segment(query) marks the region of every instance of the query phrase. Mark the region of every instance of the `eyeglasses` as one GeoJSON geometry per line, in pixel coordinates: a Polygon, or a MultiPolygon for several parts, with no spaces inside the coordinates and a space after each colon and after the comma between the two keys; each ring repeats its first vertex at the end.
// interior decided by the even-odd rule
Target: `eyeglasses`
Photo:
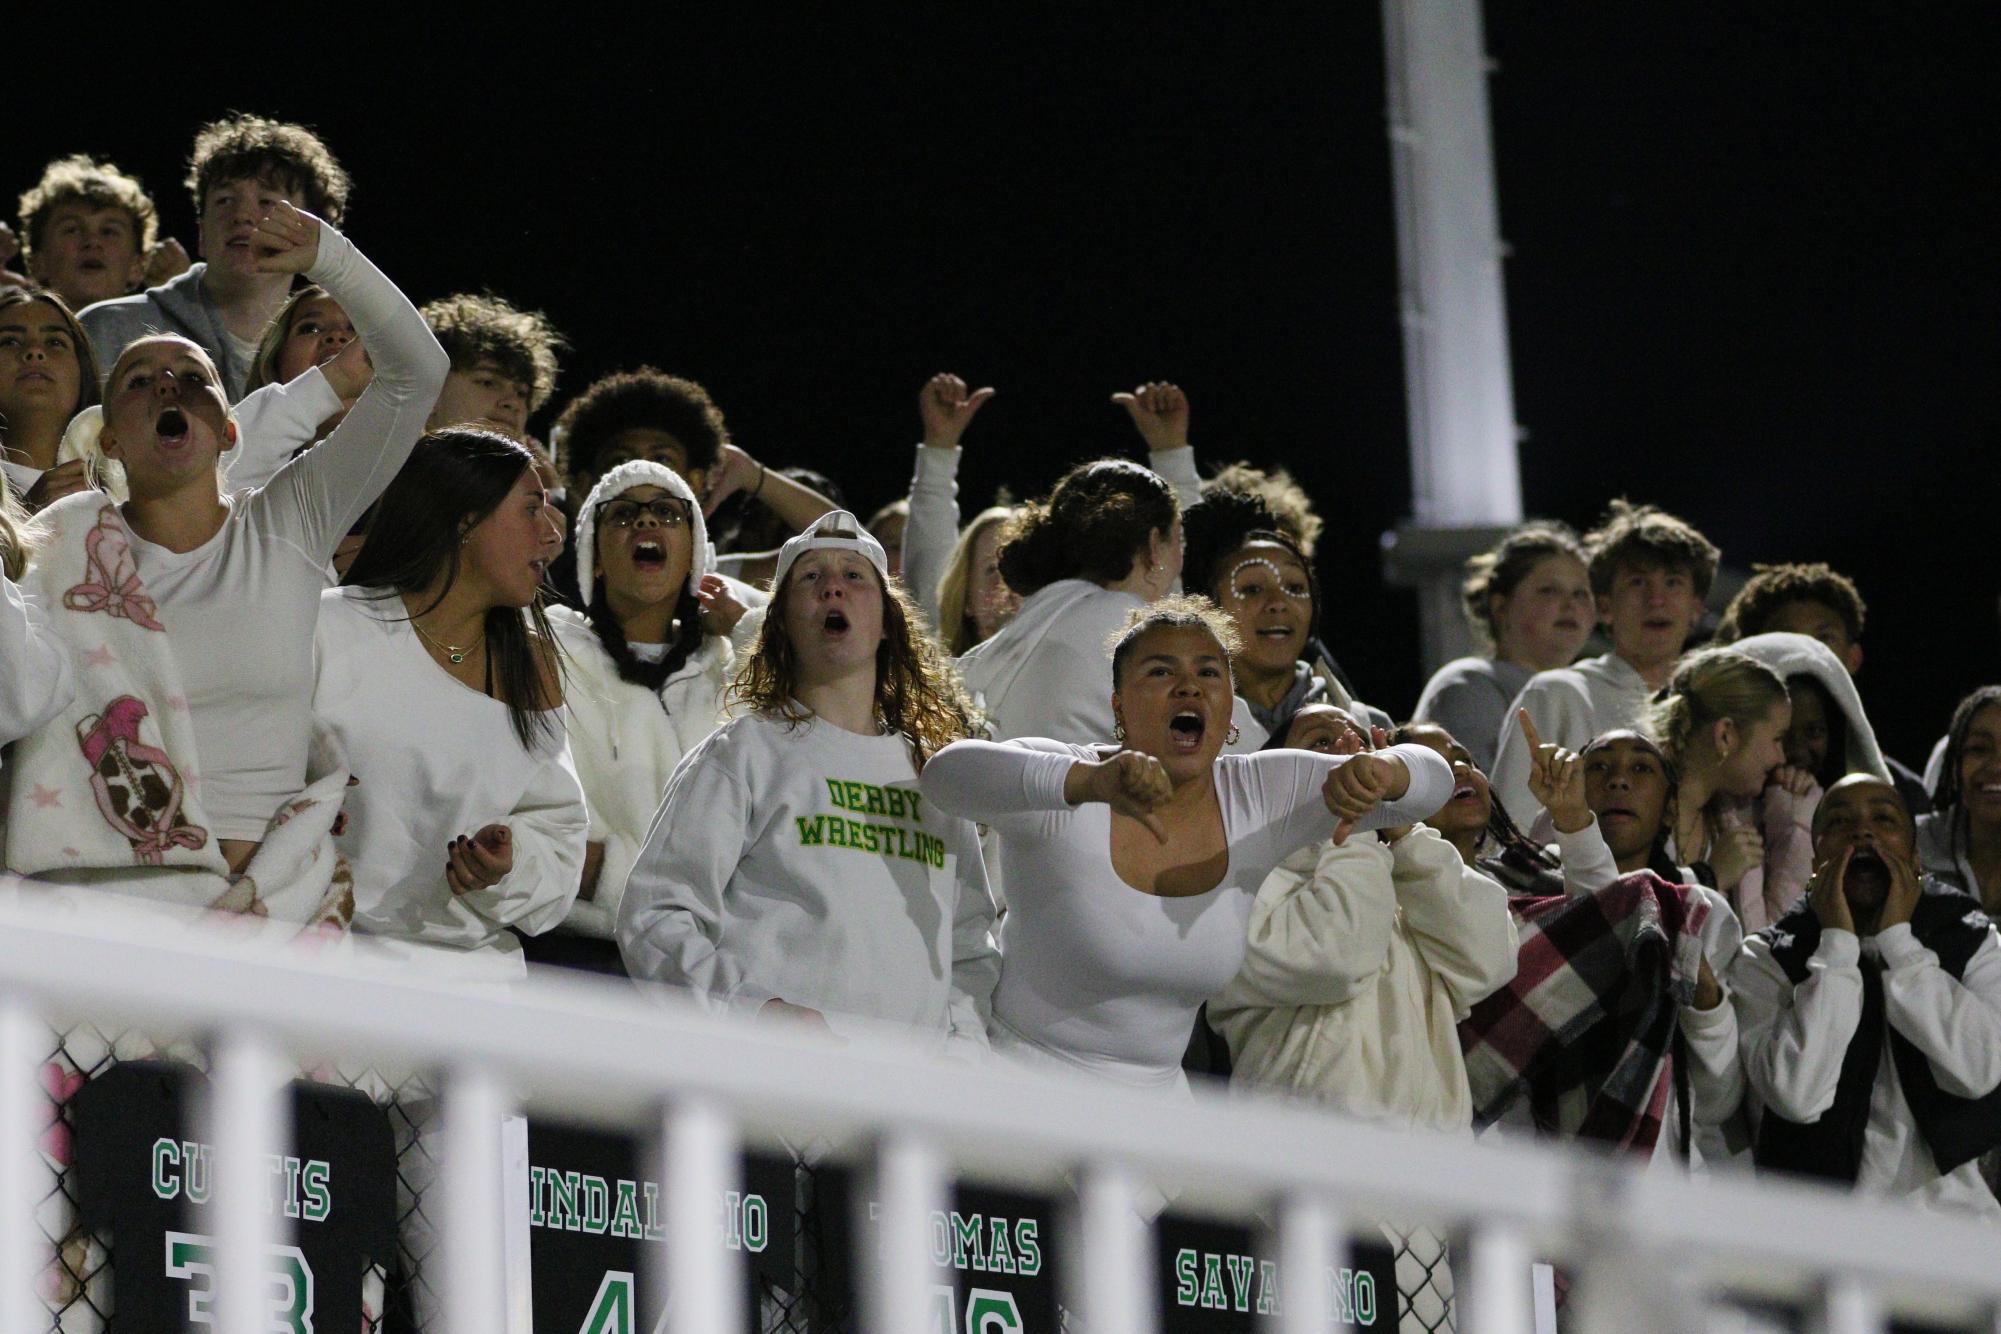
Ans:
{"type": "Polygon", "coordinates": [[[689,521],[682,502],[674,498],[662,497],[643,502],[626,499],[616,499],[601,503],[597,510],[603,523],[611,528],[626,529],[637,523],[641,513],[650,514],[661,527],[670,529],[686,525],[689,521]]]}

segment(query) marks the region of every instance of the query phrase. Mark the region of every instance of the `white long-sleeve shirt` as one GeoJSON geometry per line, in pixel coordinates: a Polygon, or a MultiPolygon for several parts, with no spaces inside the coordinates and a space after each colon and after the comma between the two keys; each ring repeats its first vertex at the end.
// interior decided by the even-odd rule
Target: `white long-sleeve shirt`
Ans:
{"type": "Polygon", "coordinates": [[[1531,753],[1516,719],[1517,710],[1527,709],[1543,741],[1579,751],[1596,736],[1613,729],[1638,727],[1653,691],[1635,669],[1616,654],[1583,659],[1567,668],[1535,674],[1504,713],[1491,778],[1493,793],[1521,829],[1530,828],[1540,807],[1528,788],[1531,753]]]}
{"type": "Polygon", "coordinates": [[[1393,845],[1365,836],[1305,849],[1267,877],[1251,913],[1247,953],[1238,976],[1209,1005],[1209,1018],[1232,1047],[1233,1083],[1298,1094],[1397,1125],[1466,1134],[1472,1121],[1471,1095],[1456,1026],[1476,1003],[1510,981],[1516,969],[1517,934],[1505,887],[1464,863],[1455,848],[1427,826],[1419,826],[1393,845]]]}
{"type": "Polygon", "coordinates": [[[590,840],[604,847],[595,891],[589,900],[578,898],[564,922],[565,929],[602,939],[613,938],[621,892],[680,759],[709,736],[723,720],[733,652],[726,636],[705,636],[698,651],[656,691],[623,679],[584,614],[558,607],[548,615],[569,660],[564,704],[571,750],[590,813],[590,840]]]}
{"type": "Polygon", "coordinates": [[[985,1049],[987,1015],[998,964],[992,937],[994,915],[975,827],[922,796],[907,743],[901,736],[862,736],[809,717],[795,724],[757,712],[731,720],[689,753],[675,771],[623,891],[616,936],[630,975],[686,989],[704,1007],[750,1015],[773,999],[822,1011],[838,1031],[845,1016],[901,1025],[939,1037],[951,1050],[985,1049]]]}
{"type": "Polygon", "coordinates": [[[946,627],[938,626],[938,591],[959,534],[960,514],[956,476],[964,451],[961,447],[937,448],[919,444],[908,500],[909,510],[904,533],[903,583],[943,642],[947,635],[946,627]]]}
{"type": "MultiPolygon", "coordinates": [[[[1911,1042],[1926,1057],[1941,1091],[1961,1097],[1981,1097],[2001,1084],[2001,948],[1991,927],[1957,980],[1942,968],[1934,952],[1920,944],[1908,924],[1898,924],[1862,940],[1848,930],[1824,929],[1803,981],[1796,988],[1760,936],[1748,939],[1732,976],[1747,1081],[1759,1108],[1810,1124],[1833,1106],[1842,1064],[1861,1019],[1863,1004],[1862,956],[1867,953],[1881,960],[1886,1026],[1911,1042]]],[[[1902,1092],[1887,1034],[1873,1084],[1856,1189],[1904,1199],[1926,1208],[1966,1211],[2001,1220],[2001,1207],[1972,1162],[1941,1176],[1902,1092]]]]}
{"type": "Polygon", "coordinates": [[[198,751],[201,802],[217,838],[257,841],[280,805],[304,787],[313,685],[313,643],[326,566],[341,538],[405,463],[449,369],[449,361],[415,308],[349,241],[323,225],[310,277],[338,299],[372,352],[376,373],[354,408],[326,441],[285,464],[262,490],[223,496],[229,512],[217,534],[192,551],[174,552],[133,535],[132,549],[139,575],[155,604],[177,661],[198,751]]]}
{"type": "Polygon", "coordinates": [[[267,385],[247,395],[233,408],[240,433],[237,445],[222,456],[224,489],[234,491],[264,486],[295,453],[312,442],[321,424],[341,410],[342,401],[317,365],[289,381],[267,385]]]}
{"type": "Polygon", "coordinates": [[[347,794],[347,826],[335,842],[353,869],[357,933],[505,957],[513,974],[525,972],[510,925],[534,935],[561,922],[578,890],[589,822],[562,727],[525,748],[514,731],[508,706],[447,675],[425,651],[398,596],[371,601],[365,589],[328,589],[321,603],[314,712],[338,739],[357,784],[347,794]],[[514,867],[492,887],[455,895],[445,876],[448,843],[493,823],[509,827],[514,867]]]}
{"type": "MultiPolygon", "coordinates": [[[[1229,856],[1223,879],[1206,893],[1174,897],[1144,893],[1121,880],[1110,858],[1111,807],[1097,802],[1072,807],[1064,798],[1065,779],[1074,763],[1103,760],[1112,750],[1022,738],[1006,744],[964,740],[944,749],[926,766],[921,791],[939,807],[997,830],[1010,907],[1003,931],[1003,964],[993,1003],[997,1035],[1111,1078],[1149,1086],[1174,1082],[1198,1007],[1236,976],[1245,954],[1249,918],[1260,886],[1291,851],[1331,838],[1336,823],[1320,792],[1327,774],[1350,759],[1291,749],[1217,758],[1213,774],[1229,856]]],[[[1409,770],[1406,796],[1371,811],[1355,831],[1415,822],[1442,806],[1453,788],[1449,769],[1434,750],[1409,744],[1389,749],[1409,770]]]]}
{"type": "Polygon", "coordinates": [[[67,707],[74,693],[74,678],[70,657],[63,643],[51,635],[41,610],[13,581],[0,572],[0,746],[33,732],[67,707]]]}

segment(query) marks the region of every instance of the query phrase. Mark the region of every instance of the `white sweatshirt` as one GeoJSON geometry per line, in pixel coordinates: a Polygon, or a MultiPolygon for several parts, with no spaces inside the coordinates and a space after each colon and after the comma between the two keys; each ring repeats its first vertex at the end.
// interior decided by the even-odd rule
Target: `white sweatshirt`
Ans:
{"type": "Polygon", "coordinates": [[[993,911],[974,825],[946,813],[921,794],[907,742],[901,736],[862,736],[809,717],[796,723],[755,712],[726,723],[686,756],[674,773],[623,892],[616,934],[630,976],[683,987],[705,1008],[752,1015],[773,998],[820,1011],[839,1029],[844,1016],[898,1024],[937,1036],[952,1051],[982,1050],[998,961],[992,937],[993,911]]]}
{"type": "Polygon", "coordinates": [[[562,728],[525,750],[515,733],[507,706],[449,676],[424,650],[400,598],[368,599],[361,588],[328,589],[321,602],[314,709],[342,745],[355,780],[346,802],[347,824],[336,845],[353,867],[357,932],[463,951],[486,951],[506,957],[514,974],[526,973],[509,925],[535,935],[561,922],[578,890],[589,821],[562,728]],[[494,823],[508,825],[514,850],[514,868],[493,887],[455,895],[445,877],[449,842],[494,823]]]}
{"type": "Polygon", "coordinates": [[[578,898],[564,922],[566,929],[601,939],[612,939],[622,890],[677,764],[723,722],[732,655],[728,638],[711,634],[657,693],[620,677],[613,661],[583,613],[557,606],[548,614],[569,661],[564,706],[571,752],[590,812],[590,841],[604,846],[596,888],[590,899],[578,898]]]}
{"type": "MultiPolygon", "coordinates": [[[[1824,929],[1804,982],[1795,988],[1761,937],[1747,939],[1733,978],[1746,1075],[1757,1105],[1809,1124],[1833,1106],[1842,1063],[1862,1013],[1861,957],[1866,952],[1881,959],[1886,1024],[1923,1052],[1942,1091],[1961,1097],[1982,1097],[2001,1083],[2001,949],[1991,928],[1957,981],[1904,923],[1863,940],[1846,930],[1824,929]]],[[[1856,1189],[1903,1199],[1927,1209],[1965,1211],[2001,1220],[2001,1207],[1974,1162],[1941,1176],[1905,1101],[1887,1035],[1873,1085],[1856,1189]]]]}
{"type": "MultiPolygon", "coordinates": [[[[1113,750],[1024,738],[1006,744],[964,740],[942,750],[926,767],[921,790],[935,805],[998,831],[1010,910],[1004,926],[1002,979],[994,994],[995,1035],[1116,1080],[1146,1085],[1174,1084],[1198,1007],[1235,977],[1245,957],[1248,924],[1259,887],[1290,852],[1332,837],[1336,822],[1320,794],[1326,775],[1350,759],[1291,749],[1217,758],[1213,774],[1230,858],[1222,882],[1203,894],[1167,898],[1135,890],[1121,880],[1110,858],[1111,808],[1099,802],[1072,806],[1063,799],[1065,780],[1074,763],[1103,760],[1113,750]]],[[[1407,795],[1372,812],[1355,831],[1414,822],[1441,807],[1452,791],[1451,771],[1435,750],[1406,744],[1389,749],[1410,771],[1407,795]]]]}
{"type": "Polygon", "coordinates": [[[326,566],[341,538],[407,460],[450,366],[443,350],[405,296],[338,233],[323,225],[311,277],[338,299],[371,349],[377,372],[355,407],[326,441],[289,462],[260,490],[223,497],[229,512],[217,534],[190,552],[174,552],[133,535],[132,554],[179,665],[198,752],[202,802],[215,837],[260,840],[273,813],[305,786],[313,672],[313,642],[326,566]]]}
{"type": "Polygon", "coordinates": [[[341,410],[341,401],[318,366],[310,368],[289,382],[266,385],[241,399],[233,408],[240,433],[237,445],[222,456],[224,490],[234,491],[264,486],[298,450],[311,443],[321,424],[341,410]]]}
{"type": "Polygon", "coordinates": [[[1531,755],[1515,717],[1518,710],[1527,709],[1544,742],[1579,751],[1593,738],[1609,730],[1639,726],[1653,691],[1637,671],[1616,654],[1583,659],[1567,668],[1535,674],[1505,712],[1491,778],[1493,793],[1521,829],[1530,828],[1540,807],[1527,786],[1531,755]]]}
{"type": "Polygon", "coordinates": [[[1367,835],[1303,849],[1265,879],[1250,916],[1248,949],[1238,976],[1208,1005],[1209,1020],[1231,1045],[1234,1083],[1300,1095],[1403,1128],[1426,1128],[1464,1135],[1471,1128],[1472,1104],[1457,1027],[1473,1005],[1513,979],[1518,938],[1505,887],[1464,863],[1454,847],[1428,826],[1419,826],[1392,845],[1367,835]]]}
{"type": "Polygon", "coordinates": [[[70,656],[64,644],[52,636],[40,608],[11,580],[0,572],[0,746],[35,731],[68,706],[74,694],[74,680],[70,656]]]}
{"type": "Polygon", "coordinates": [[[959,659],[960,670],[1000,740],[1029,736],[1085,745],[1111,741],[1114,727],[1112,667],[1107,641],[1144,602],[1139,597],[1078,578],[1053,582],[1024,600],[1013,621],[959,659]]]}

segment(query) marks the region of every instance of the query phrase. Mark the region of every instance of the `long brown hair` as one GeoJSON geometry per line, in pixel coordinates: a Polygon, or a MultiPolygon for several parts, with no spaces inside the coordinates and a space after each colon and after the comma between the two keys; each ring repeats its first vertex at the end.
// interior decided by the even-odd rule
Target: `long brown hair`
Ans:
{"type": "MultiPolygon", "coordinates": [[[[884,595],[883,639],[876,652],[874,701],[876,722],[885,732],[903,735],[912,748],[913,766],[920,770],[929,756],[945,745],[973,734],[981,724],[957,671],[923,627],[921,616],[898,580],[877,578],[884,595]]],[[[810,716],[797,702],[798,669],[795,649],[784,626],[783,608],[796,576],[789,570],[783,584],[774,591],[755,646],[731,687],[730,698],[795,726],[810,716]]]]}

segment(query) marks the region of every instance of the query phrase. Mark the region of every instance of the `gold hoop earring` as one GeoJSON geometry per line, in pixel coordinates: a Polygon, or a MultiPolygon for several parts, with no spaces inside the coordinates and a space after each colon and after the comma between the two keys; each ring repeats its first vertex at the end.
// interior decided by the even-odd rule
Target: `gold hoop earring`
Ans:
{"type": "Polygon", "coordinates": [[[1229,731],[1226,735],[1226,744],[1233,745],[1239,741],[1240,737],[1240,730],[1239,726],[1233,723],[1229,731]]]}

